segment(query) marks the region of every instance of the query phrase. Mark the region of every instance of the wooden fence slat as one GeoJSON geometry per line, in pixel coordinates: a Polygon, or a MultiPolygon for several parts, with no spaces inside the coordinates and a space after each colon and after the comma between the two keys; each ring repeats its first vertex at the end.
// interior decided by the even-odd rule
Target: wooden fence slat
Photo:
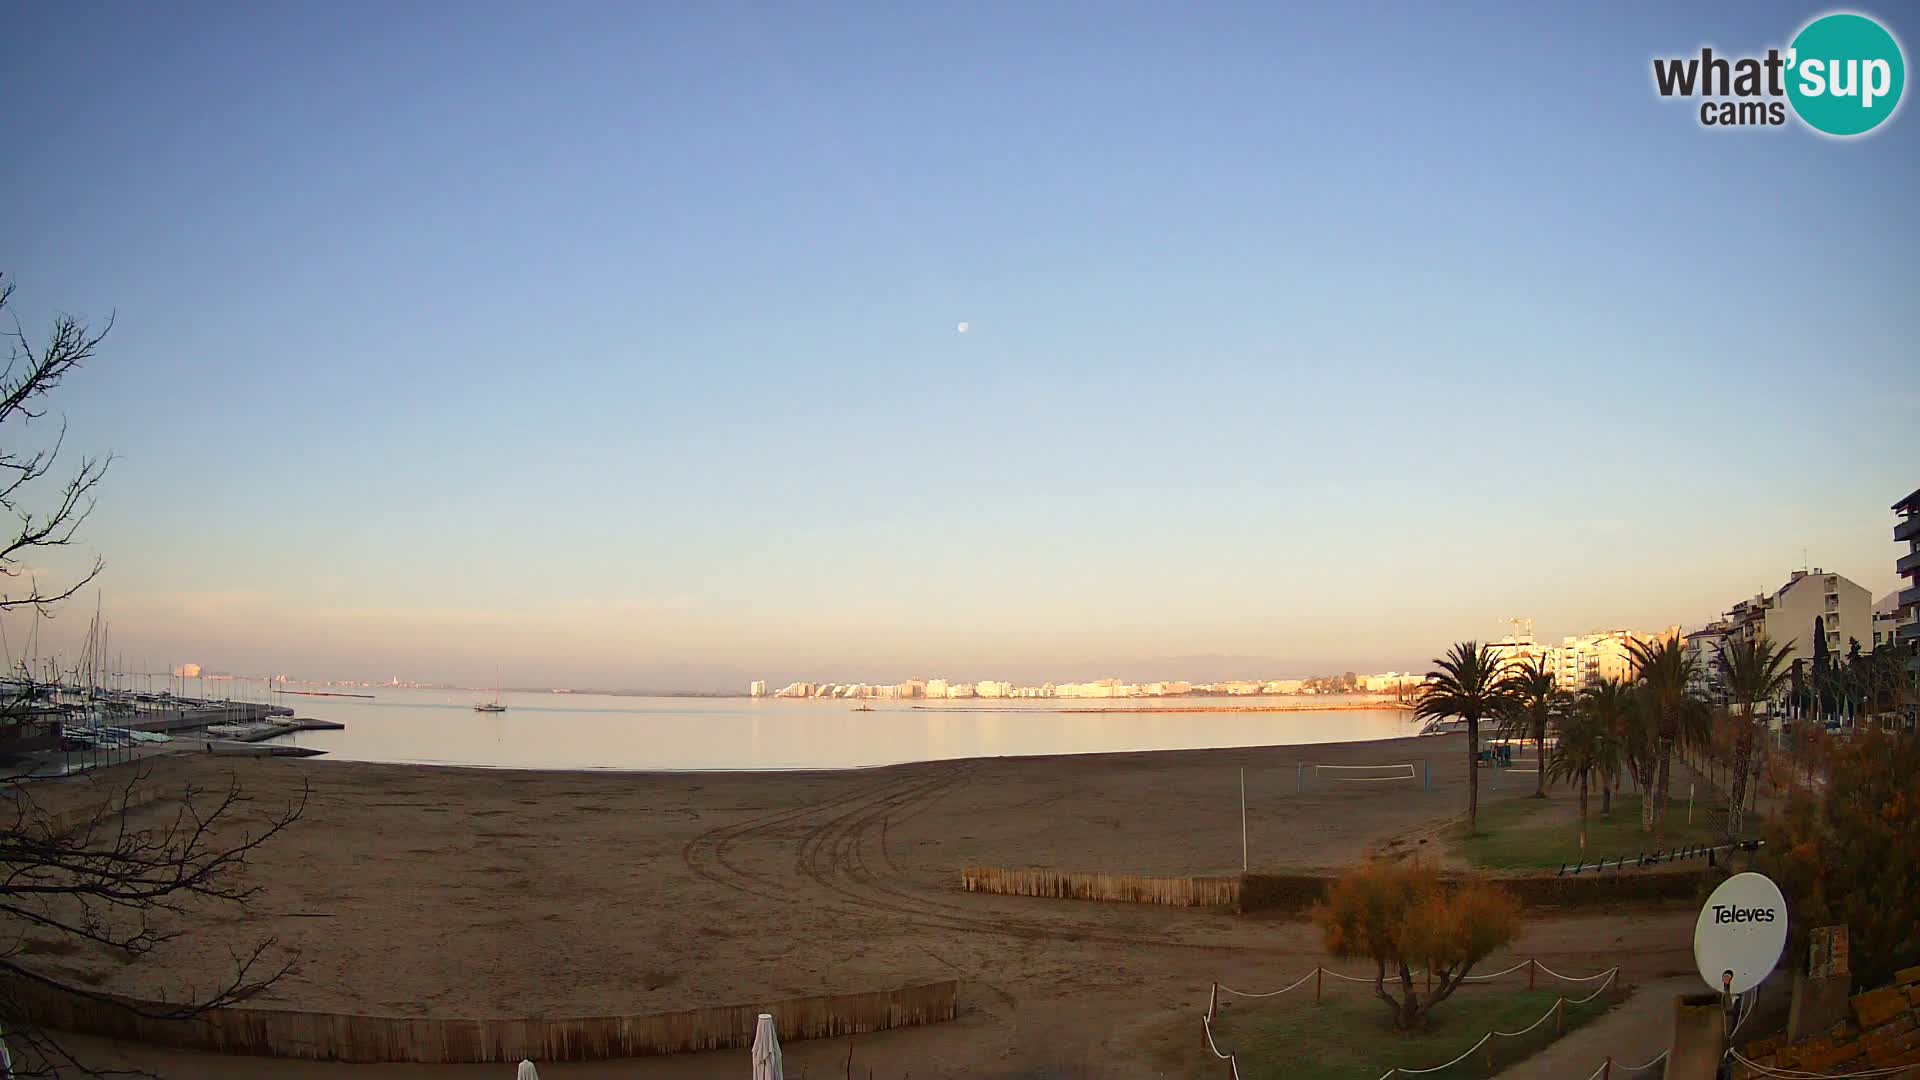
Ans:
{"type": "Polygon", "coordinates": [[[890,990],[788,999],[764,1005],[733,1005],[636,1016],[560,1019],[477,1019],[388,1017],[243,1007],[218,1008],[192,1020],[159,1020],[139,1015],[126,1005],[159,1012],[168,1006],[116,998],[120,1004],[25,980],[8,989],[14,1001],[39,1023],[54,1029],[217,1053],[354,1062],[468,1063],[531,1060],[542,1062],[583,1061],[750,1047],[758,1013],[771,1012],[783,1041],[828,1037],[951,1020],[957,1013],[957,979],[890,990]]]}
{"type": "Polygon", "coordinates": [[[962,869],[962,887],[967,891],[1004,895],[1184,906],[1236,907],[1241,897],[1239,876],[1200,877],[1159,877],[1121,874],[1064,872],[1040,868],[1020,869],[971,866],[962,869]]]}

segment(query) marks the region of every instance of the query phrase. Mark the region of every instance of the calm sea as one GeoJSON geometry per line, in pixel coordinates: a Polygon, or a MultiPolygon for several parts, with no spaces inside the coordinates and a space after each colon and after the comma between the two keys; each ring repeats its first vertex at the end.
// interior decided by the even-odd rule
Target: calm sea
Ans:
{"type": "MultiPolygon", "coordinates": [[[[510,693],[503,696],[506,713],[478,713],[472,707],[486,696],[460,691],[377,690],[375,700],[275,696],[302,716],[340,721],[346,730],[305,732],[284,739],[343,759],[519,768],[696,769],[782,769],[859,767],[951,758],[1296,744],[1389,738],[1415,733],[1410,712],[1392,709],[1251,713],[1149,713],[1138,710],[1177,703],[1168,700],[951,702],[916,709],[903,702],[873,702],[873,712],[858,712],[846,701],[617,697],[580,694],[510,693]],[[1074,714],[1057,710],[1076,707],[1113,707],[1127,711],[1074,714]]],[[[1213,698],[1191,703],[1220,705],[1303,704],[1302,699],[1213,698]]]]}

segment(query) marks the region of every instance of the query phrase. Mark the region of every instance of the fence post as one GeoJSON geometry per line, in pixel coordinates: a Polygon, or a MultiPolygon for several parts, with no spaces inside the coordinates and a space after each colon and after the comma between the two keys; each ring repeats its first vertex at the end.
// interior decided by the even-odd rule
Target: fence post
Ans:
{"type": "Polygon", "coordinates": [[[1556,1036],[1562,1036],[1566,1033],[1565,1016],[1565,1006],[1566,1000],[1563,996],[1557,999],[1555,1008],[1556,1018],[1556,1036]]]}
{"type": "Polygon", "coordinates": [[[1537,966],[1537,960],[1530,958],[1528,963],[1529,967],[1528,975],[1529,979],[1529,990],[1531,991],[1535,989],[1537,966]]]}
{"type": "Polygon", "coordinates": [[[1494,1036],[1490,1033],[1486,1040],[1487,1052],[1487,1068],[1489,1077],[1494,1075],[1496,1071],[1494,1061],[1494,1036]]]}
{"type": "Polygon", "coordinates": [[[1602,1080],[1610,1080],[1611,1074],[1611,1069],[1612,1061],[1611,1056],[1607,1056],[1603,1065],[1602,1080]]]}
{"type": "Polygon", "coordinates": [[[1322,988],[1323,968],[1316,965],[1315,980],[1315,1001],[1317,1005],[1321,1002],[1322,988]]]}
{"type": "Polygon", "coordinates": [[[1207,1016],[1209,1021],[1216,1015],[1218,991],[1219,985],[1216,980],[1212,985],[1207,1016]]]}

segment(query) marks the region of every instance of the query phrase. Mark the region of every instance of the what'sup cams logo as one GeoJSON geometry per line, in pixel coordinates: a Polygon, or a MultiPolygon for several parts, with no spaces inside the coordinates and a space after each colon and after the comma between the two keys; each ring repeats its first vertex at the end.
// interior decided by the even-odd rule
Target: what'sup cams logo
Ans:
{"type": "Polygon", "coordinates": [[[1707,47],[1695,55],[1652,60],[1654,85],[1661,98],[1699,98],[1698,120],[1705,127],[1781,126],[1788,122],[1789,110],[1812,130],[1834,137],[1860,136],[1879,127],[1896,113],[1904,90],[1904,58],[1899,42],[1875,19],[1852,13],[1832,13],[1813,20],[1798,32],[1784,51],[1771,47],[1764,56],[1724,57],[1707,47]]]}

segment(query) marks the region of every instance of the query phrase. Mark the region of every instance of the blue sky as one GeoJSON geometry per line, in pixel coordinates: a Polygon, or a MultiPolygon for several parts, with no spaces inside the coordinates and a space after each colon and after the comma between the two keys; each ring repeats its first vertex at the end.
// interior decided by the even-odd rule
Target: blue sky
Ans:
{"type": "Polygon", "coordinates": [[[1651,89],[1652,56],[1764,51],[1824,7],[1631,5],[1600,14],[1513,7],[1070,5],[712,5],[104,6],[21,8],[0,46],[8,168],[0,173],[0,263],[30,330],[60,309],[119,320],[100,360],[61,392],[72,447],[120,455],[86,539],[110,561],[103,600],[128,651],[237,669],[480,680],[503,662],[513,683],[731,685],[740,678],[1081,673],[1194,653],[1273,657],[1282,672],[1401,667],[1528,614],[1545,634],[1699,621],[1809,559],[1883,593],[1892,587],[1889,503],[1920,483],[1915,189],[1920,127],[1910,107],[1868,139],[1829,141],[1800,128],[1714,132],[1651,89]]]}

